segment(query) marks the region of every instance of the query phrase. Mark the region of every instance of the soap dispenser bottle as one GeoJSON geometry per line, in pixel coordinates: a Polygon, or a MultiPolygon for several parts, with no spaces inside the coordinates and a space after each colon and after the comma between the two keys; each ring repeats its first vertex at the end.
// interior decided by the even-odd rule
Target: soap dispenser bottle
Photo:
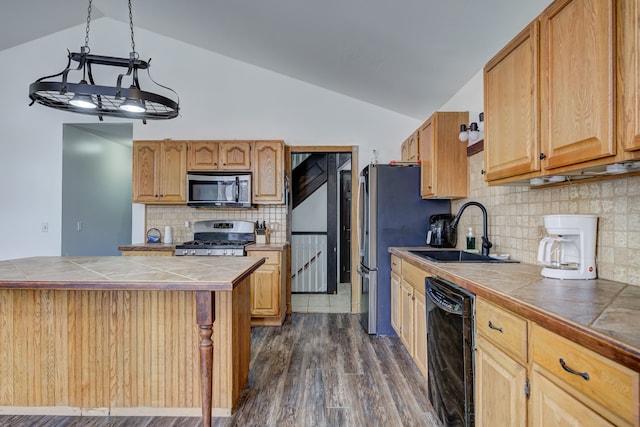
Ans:
{"type": "Polygon", "coordinates": [[[468,233],[466,237],[466,249],[471,251],[475,251],[476,247],[476,241],[475,236],[474,236],[472,227],[468,227],[468,233]]]}

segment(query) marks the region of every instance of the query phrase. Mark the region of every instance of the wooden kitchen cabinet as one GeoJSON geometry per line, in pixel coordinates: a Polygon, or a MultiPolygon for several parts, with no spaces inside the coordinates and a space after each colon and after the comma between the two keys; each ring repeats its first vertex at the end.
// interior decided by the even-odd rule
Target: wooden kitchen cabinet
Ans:
{"type": "Polygon", "coordinates": [[[481,299],[476,298],[476,359],[475,372],[476,426],[527,426],[527,336],[528,322],[516,315],[481,299]]]}
{"type": "Polygon", "coordinates": [[[258,204],[272,204],[284,202],[284,141],[255,141],[253,151],[253,203],[258,204]]]}
{"type": "Polygon", "coordinates": [[[254,250],[248,249],[246,255],[266,258],[265,264],[260,267],[252,274],[250,279],[251,321],[253,325],[281,325],[286,315],[286,304],[285,255],[285,251],[274,251],[254,250]]]}
{"type": "Polygon", "coordinates": [[[466,124],[468,120],[468,112],[435,112],[418,130],[419,149],[421,164],[421,195],[423,199],[434,198],[448,198],[452,199],[468,197],[468,188],[467,145],[459,141],[458,137],[460,124],[466,124]]]}
{"type": "Polygon", "coordinates": [[[589,350],[534,323],[532,327],[533,357],[532,396],[532,426],[541,426],[571,420],[578,421],[578,425],[640,425],[640,412],[638,401],[640,386],[640,374],[589,350]]]}
{"type": "Polygon", "coordinates": [[[511,42],[487,63],[484,71],[485,93],[485,179],[490,184],[501,184],[552,175],[570,175],[588,177],[590,173],[604,171],[606,165],[640,158],[640,97],[638,90],[640,65],[638,60],[640,40],[638,29],[639,11],[638,0],[556,0],[511,42]]]}
{"type": "Polygon", "coordinates": [[[410,355],[423,375],[427,378],[427,337],[425,281],[428,274],[419,268],[392,255],[391,292],[391,318],[392,325],[410,355]]]}
{"type": "Polygon", "coordinates": [[[401,161],[406,162],[417,162],[420,160],[419,145],[419,131],[417,130],[409,136],[401,145],[401,161]]]}
{"type": "Polygon", "coordinates": [[[390,281],[391,289],[391,326],[400,337],[401,325],[400,317],[401,309],[400,305],[401,297],[401,260],[394,255],[391,255],[391,283],[390,281]]]}
{"type": "Polygon", "coordinates": [[[540,168],[539,101],[538,87],[539,27],[538,21],[534,21],[486,64],[484,71],[484,84],[485,140],[484,144],[485,180],[490,182],[505,178],[526,177],[532,174],[539,175],[540,168]]]}
{"type": "Polygon", "coordinates": [[[199,141],[188,141],[188,171],[215,171],[219,169],[219,141],[210,141],[203,140],[199,141]]]}
{"type": "Polygon", "coordinates": [[[425,377],[427,379],[427,307],[426,296],[424,292],[415,287],[414,292],[414,349],[413,358],[416,364],[425,377]]]}
{"type": "Polygon", "coordinates": [[[401,308],[400,319],[400,339],[409,353],[412,357],[414,353],[414,317],[415,319],[413,288],[410,284],[403,280],[401,283],[401,295],[400,304],[401,308]]]}
{"type": "Polygon", "coordinates": [[[219,141],[219,169],[232,171],[249,170],[251,169],[251,151],[252,141],[219,141]]]}
{"type": "Polygon", "coordinates": [[[188,171],[239,171],[251,169],[251,153],[252,141],[226,140],[199,140],[195,141],[189,141],[188,171]]]}
{"type": "Polygon", "coordinates": [[[186,198],[187,141],[170,141],[133,141],[133,174],[132,190],[134,203],[157,204],[186,204],[186,198]]]}
{"type": "Polygon", "coordinates": [[[618,1],[617,17],[618,21],[618,48],[620,52],[618,56],[618,77],[617,98],[618,124],[617,128],[618,138],[622,141],[622,145],[627,154],[627,158],[636,159],[640,157],[640,33],[638,29],[640,20],[640,0],[618,1]]]}
{"type": "Polygon", "coordinates": [[[541,118],[543,166],[548,171],[565,166],[571,166],[587,161],[615,155],[616,151],[615,136],[615,85],[616,81],[615,66],[616,51],[615,0],[557,0],[541,14],[541,118]]]}

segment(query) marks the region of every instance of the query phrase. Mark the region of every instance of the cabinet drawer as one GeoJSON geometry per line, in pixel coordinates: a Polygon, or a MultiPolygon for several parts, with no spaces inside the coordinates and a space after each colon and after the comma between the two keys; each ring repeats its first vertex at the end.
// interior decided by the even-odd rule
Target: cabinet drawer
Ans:
{"type": "Polygon", "coordinates": [[[527,361],[527,321],[524,319],[506,310],[480,299],[476,299],[476,324],[477,330],[508,354],[525,365],[527,361]]]}
{"type": "Polygon", "coordinates": [[[401,275],[401,268],[402,262],[400,258],[394,255],[391,255],[391,271],[397,274],[397,275],[401,275]]]}
{"type": "Polygon", "coordinates": [[[426,272],[415,266],[407,262],[402,262],[402,278],[419,292],[425,295],[425,279],[428,275],[426,272]]]}
{"type": "Polygon", "coordinates": [[[266,258],[265,264],[278,265],[280,262],[280,251],[247,251],[247,255],[249,256],[262,257],[266,258]]]}
{"type": "Polygon", "coordinates": [[[594,400],[629,422],[638,421],[639,374],[613,361],[543,328],[534,323],[532,331],[533,359],[534,363],[541,366],[570,388],[579,392],[594,400]],[[588,379],[576,374],[569,372],[562,367],[561,359],[567,368],[588,375],[588,379]]]}

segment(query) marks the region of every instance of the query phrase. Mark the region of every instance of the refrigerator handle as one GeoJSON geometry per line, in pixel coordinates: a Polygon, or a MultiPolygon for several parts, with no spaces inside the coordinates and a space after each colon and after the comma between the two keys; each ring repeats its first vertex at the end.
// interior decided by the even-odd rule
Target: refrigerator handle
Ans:
{"type": "Polygon", "coordinates": [[[358,249],[359,256],[362,257],[364,256],[364,233],[363,226],[364,220],[362,216],[364,209],[364,192],[365,178],[361,175],[359,178],[358,196],[357,211],[356,220],[357,218],[357,227],[358,249]]]}
{"type": "Polygon", "coordinates": [[[365,269],[360,263],[357,267],[357,274],[364,278],[368,278],[369,276],[369,270],[365,271],[365,269]]]}

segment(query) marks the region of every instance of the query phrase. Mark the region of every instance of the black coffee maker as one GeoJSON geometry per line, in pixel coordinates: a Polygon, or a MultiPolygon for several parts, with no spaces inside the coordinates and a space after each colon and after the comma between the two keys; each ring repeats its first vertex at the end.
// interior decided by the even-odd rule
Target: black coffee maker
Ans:
{"type": "Polygon", "coordinates": [[[452,248],[456,246],[457,242],[457,233],[456,228],[452,228],[451,226],[454,216],[450,214],[439,214],[435,215],[430,215],[426,238],[426,244],[433,247],[437,247],[452,248]]]}

